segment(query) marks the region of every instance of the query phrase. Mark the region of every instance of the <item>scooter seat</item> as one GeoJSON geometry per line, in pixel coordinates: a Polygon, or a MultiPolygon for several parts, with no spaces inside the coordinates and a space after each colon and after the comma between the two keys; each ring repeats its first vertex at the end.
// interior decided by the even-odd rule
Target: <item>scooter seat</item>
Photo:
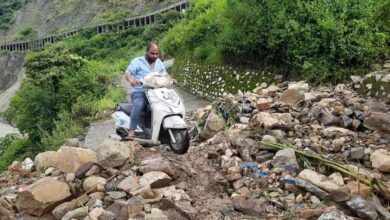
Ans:
{"type": "MultiPolygon", "coordinates": [[[[132,104],[130,103],[118,103],[116,107],[116,111],[122,111],[126,114],[130,116],[131,114],[132,108],[132,104]]],[[[141,113],[141,117],[149,115],[151,111],[150,105],[148,103],[144,108],[141,113]]]]}

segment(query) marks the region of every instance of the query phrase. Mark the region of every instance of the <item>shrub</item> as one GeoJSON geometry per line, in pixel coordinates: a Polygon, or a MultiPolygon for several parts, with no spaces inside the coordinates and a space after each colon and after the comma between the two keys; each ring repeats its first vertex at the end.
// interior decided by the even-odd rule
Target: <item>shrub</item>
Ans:
{"type": "Polygon", "coordinates": [[[241,64],[253,64],[266,67],[295,78],[302,78],[317,82],[322,82],[326,80],[339,81],[345,79],[351,74],[361,72],[368,68],[369,64],[384,56],[389,44],[388,23],[380,20],[386,17],[388,3],[372,0],[356,1],[352,0],[306,1],[272,0],[267,1],[251,0],[246,1],[238,0],[201,0],[195,1],[191,12],[183,21],[170,30],[163,40],[163,47],[171,54],[187,54],[214,62],[222,62],[241,64]]]}
{"type": "Polygon", "coordinates": [[[11,163],[16,160],[21,161],[25,159],[23,158],[29,157],[34,158],[34,157],[37,152],[33,150],[38,148],[32,143],[27,138],[23,138],[21,139],[17,139],[15,140],[8,146],[0,157],[0,171],[2,171],[6,170],[11,163]]]}

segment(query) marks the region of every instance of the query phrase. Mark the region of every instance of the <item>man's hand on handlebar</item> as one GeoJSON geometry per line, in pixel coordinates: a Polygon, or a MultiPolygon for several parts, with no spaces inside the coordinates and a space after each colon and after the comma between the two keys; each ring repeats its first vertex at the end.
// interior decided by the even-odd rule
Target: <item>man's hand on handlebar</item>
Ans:
{"type": "Polygon", "coordinates": [[[130,79],[130,83],[132,87],[133,86],[134,87],[139,85],[139,81],[138,81],[134,79],[130,79]]]}

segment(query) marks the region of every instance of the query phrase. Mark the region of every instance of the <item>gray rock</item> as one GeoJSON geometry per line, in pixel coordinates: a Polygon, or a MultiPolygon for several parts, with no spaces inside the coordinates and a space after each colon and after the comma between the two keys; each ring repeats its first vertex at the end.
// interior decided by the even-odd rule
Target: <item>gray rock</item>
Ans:
{"type": "Polygon", "coordinates": [[[277,140],[274,136],[268,135],[264,135],[262,139],[262,142],[276,142],[277,140]]]}
{"type": "Polygon", "coordinates": [[[260,155],[256,155],[256,162],[262,163],[273,158],[275,154],[270,152],[265,154],[260,155]]]}
{"type": "Polygon", "coordinates": [[[377,131],[384,137],[390,139],[390,113],[373,112],[365,119],[364,124],[364,126],[372,130],[376,130],[377,131]]]}
{"type": "Polygon", "coordinates": [[[242,159],[247,162],[252,162],[253,160],[251,156],[251,150],[254,145],[254,141],[251,139],[236,138],[232,143],[233,145],[237,149],[242,159]]]}
{"type": "Polygon", "coordinates": [[[112,212],[116,218],[116,219],[120,220],[124,219],[128,219],[128,204],[126,201],[120,200],[115,200],[114,203],[109,206],[106,210],[107,211],[112,212]]]}
{"type": "Polygon", "coordinates": [[[317,220],[352,220],[352,218],[347,216],[341,211],[336,208],[336,207],[333,206],[328,208],[325,211],[317,220]]]}
{"type": "Polygon", "coordinates": [[[374,206],[381,218],[381,219],[386,220],[390,220],[390,215],[389,211],[382,206],[381,202],[377,196],[376,195],[372,195],[372,200],[371,202],[374,206]]]}
{"type": "Polygon", "coordinates": [[[210,139],[212,137],[217,133],[222,130],[224,129],[225,123],[224,119],[219,116],[213,112],[210,112],[203,129],[200,134],[199,136],[204,140],[210,139]]]}
{"type": "Polygon", "coordinates": [[[299,168],[295,154],[294,150],[291,148],[285,148],[287,149],[280,150],[276,153],[273,160],[272,161],[272,165],[275,167],[281,167],[283,168],[287,166],[291,166],[297,168],[295,169],[299,169],[299,168]]]}
{"type": "Polygon", "coordinates": [[[105,139],[102,144],[98,147],[97,151],[98,163],[105,168],[113,167],[117,167],[123,165],[128,159],[132,160],[132,158],[130,158],[132,153],[130,147],[124,142],[115,141],[110,139],[105,139]]]}
{"type": "Polygon", "coordinates": [[[81,206],[81,204],[83,204],[87,203],[89,199],[88,195],[85,194],[81,196],[80,197],[69,202],[66,202],[59,205],[52,211],[53,216],[57,219],[61,219],[65,214],[81,206]]]}
{"type": "Polygon", "coordinates": [[[325,191],[321,189],[313,184],[299,177],[295,179],[296,186],[297,186],[317,196],[322,199],[326,199],[329,198],[329,194],[325,191]]]}
{"type": "Polygon", "coordinates": [[[169,220],[169,219],[166,215],[165,216],[161,210],[154,208],[152,208],[151,213],[152,214],[146,214],[145,216],[145,220],[169,220]]]}
{"type": "Polygon", "coordinates": [[[333,201],[337,202],[341,202],[346,201],[350,199],[350,194],[351,192],[349,188],[339,188],[341,189],[334,190],[330,192],[330,195],[333,201]]]}
{"type": "Polygon", "coordinates": [[[78,208],[67,213],[60,219],[63,220],[70,220],[75,218],[78,219],[84,217],[88,215],[88,211],[85,207],[82,207],[78,208]]]}
{"type": "Polygon", "coordinates": [[[108,195],[112,198],[116,200],[119,199],[126,197],[126,193],[121,191],[110,191],[112,192],[107,192],[108,195]]]}
{"type": "Polygon", "coordinates": [[[171,178],[165,173],[157,171],[152,171],[143,175],[139,180],[140,185],[145,186],[150,185],[152,189],[153,188],[160,188],[165,187],[169,185],[171,181],[171,178]]]}
{"type": "Polygon", "coordinates": [[[364,152],[365,148],[361,147],[354,147],[356,148],[351,148],[350,155],[351,159],[363,159],[364,156],[364,152]]]}
{"type": "Polygon", "coordinates": [[[374,206],[370,203],[363,199],[363,198],[359,196],[355,196],[350,199],[350,200],[346,202],[346,205],[360,217],[364,219],[367,219],[374,220],[378,219],[378,215],[374,206]]]}
{"type": "Polygon", "coordinates": [[[259,217],[263,216],[263,218],[266,214],[266,211],[265,213],[267,202],[266,203],[265,199],[246,199],[242,197],[235,197],[233,200],[234,204],[234,208],[239,211],[243,212],[245,214],[259,217]]]}
{"type": "Polygon", "coordinates": [[[179,175],[179,169],[172,162],[158,154],[154,154],[142,160],[141,165],[140,163],[139,171],[143,173],[147,173],[153,171],[158,171],[163,172],[167,174],[171,177],[175,177],[175,176],[179,175]]]}

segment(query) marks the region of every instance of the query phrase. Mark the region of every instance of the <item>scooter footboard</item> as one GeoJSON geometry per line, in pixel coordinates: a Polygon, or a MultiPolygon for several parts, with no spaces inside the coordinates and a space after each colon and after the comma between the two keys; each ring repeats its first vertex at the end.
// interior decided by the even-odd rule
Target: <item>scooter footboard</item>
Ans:
{"type": "Polygon", "coordinates": [[[187,124],[185,123],[184,119],[177,115],[173,115],[175,116],[170,116],[163,119],[163,128],[166,129],[183,129],[187,128],[187,124]]]}

